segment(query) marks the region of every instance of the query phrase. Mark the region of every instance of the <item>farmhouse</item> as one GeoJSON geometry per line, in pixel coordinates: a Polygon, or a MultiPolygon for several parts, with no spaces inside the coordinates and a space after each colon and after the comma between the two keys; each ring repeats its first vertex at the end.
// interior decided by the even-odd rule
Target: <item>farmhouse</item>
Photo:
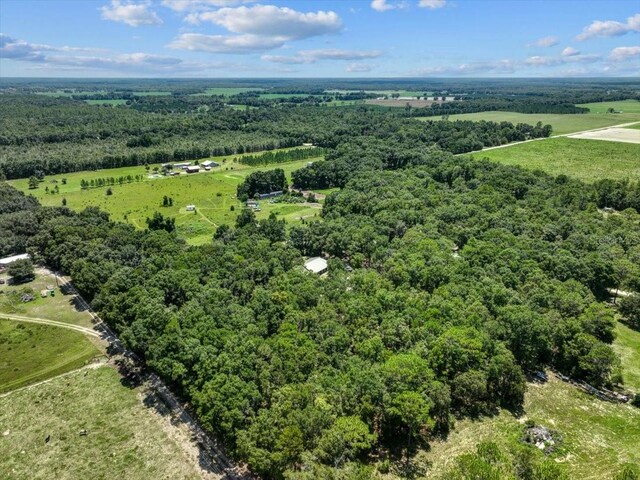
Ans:
{"type": "Polygon", "coordinates": [[[186,168],[186,172],[189,173],[197,173],[200,171],[200,167],[198,166],[187,166],[186,168]]]}
{"type": "Polygon", "coordinates": [[[217,167],[221,165],[220,164],[214,161],[208,160],[206,161],[205,161],[200,164],[205,170],[209,170],[213,167],[217,167]]]}
{"type": "Polygon", "coordinates": [[[304,267],[309,271],[320,275],[328,271],[328,265],[326,260],[320,257],[313,257],[304,262],[304,267]]]}

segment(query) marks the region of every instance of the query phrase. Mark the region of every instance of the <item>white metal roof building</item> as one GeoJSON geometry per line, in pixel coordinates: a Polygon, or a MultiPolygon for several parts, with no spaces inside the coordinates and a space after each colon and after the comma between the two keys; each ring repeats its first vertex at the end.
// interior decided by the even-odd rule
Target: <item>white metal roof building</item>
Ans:
{"type": "Polygon", "coordinates": [[[23,254],[21,254],[8,257],[0,259],[0,265],[6,266],[15,261],[18,260],[27,259],[31,256],[27,253],[23,254]]]}
{"type": "Polygon", "coordinates": [[[328,264],[326,260],[320,257],[314,257],[309,259],[304,263],[304,267],[309,271],[317,274],[321,274],[325,273],[328,269],[328,264]]]}

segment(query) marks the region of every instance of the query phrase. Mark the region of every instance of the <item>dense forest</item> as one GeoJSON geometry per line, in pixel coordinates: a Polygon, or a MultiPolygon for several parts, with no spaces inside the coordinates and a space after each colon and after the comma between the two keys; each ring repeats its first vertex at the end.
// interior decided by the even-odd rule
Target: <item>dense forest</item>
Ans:
{"type": "MultiPolygon", "coordinates": [[[[610,386],[620,380],[620,362],[610,346],[615,334],[614,311],[600,302],[608,288],[640,289],[640,215],[632,208],[607,217],[597,210],[599,188],[566,178],[458,157],[434,147],[414,162],[392,170],[357,169],[341,190],[327,197],[322,220],[286,229],[284,222],[273,217],[258,222],[248,209],[240,214],[235,228],[221,227],[209,246],[189,247],[162,226],[143,231],[112,221],[95,207],[76,214],[65,208],[41,208],[5,184],[1,196],[9,200],[0,217],[0,234],[31,252],[35,259],[71,275],[76,286],[128,345],[193,405],[203,425],[223,439],[230,452],[263,477],[299,479],[330,478],[335,467],[367,478],[372,458],[386,451],[424,446],[433,436],[448,432],[456,416],[492,415],[499,406],[517,411],[522,407],[526,374],[549,366],[598,386],[610,386]],[[307,255],[326,255],[330,260],[327,278],[306,273],[300,264],[307,255]],[[5,228],[17,216],[29,216],[23,226],[5,228]]],[[[376,155],[356,142],[344,148],[363,160],[376,155]]],[[[531,461],[544,462],[542,453],[531,461]]]]}

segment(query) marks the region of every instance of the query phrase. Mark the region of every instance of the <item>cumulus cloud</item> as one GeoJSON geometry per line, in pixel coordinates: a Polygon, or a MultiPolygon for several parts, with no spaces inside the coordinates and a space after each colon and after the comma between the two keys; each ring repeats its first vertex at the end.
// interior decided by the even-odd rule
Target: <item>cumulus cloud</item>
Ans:
{"type": "Polygon", "coordinates": [[[142,25],[159,25],[163,23],[159,16],[154,12],[149,10],[150,2],[146,2],[137,4],[126,2],[123,3],[121,0],[112,0],[110,6],[105,6],[101,7],[102,17],[104,19],[123,23],[135,27],[142,25]]]}
{"type": "Polygon", "coordinates": [[[210,35],[194,33],[185,33],[180,35],[169,44],[168,47],[174,49],[194,51],[201,51],[215,53],[221,53],[238,54],[253,53],[280,47],[284,44],[287,38],[281,37],[265,37],[247,34],[245,35],[210,35]]]}
{"type": "Polygon", "coordinates": [[[396,7],[394,5],[387,3],[387,0],[372,0],[370,5],[372,9],[373,9],[379,12],[383,12],[389,10],[395,9],[396,7]]]}
{"type": "Polygon", "coordinates": [[[575,56],[580,54],[580,51],[570,46],[567,46],[561,53],[561,55],[566,57],[567,56],[575,56]]]}
{"type": "Polygon", "coordinates": [[[614,61],[622,61],[627,60],[633,58],[640,57],[640,46],[628,46],[626,47],[617,47],[612,50],[609,56],[610,59],[614,61]]]}
{"type": "Polygon", "coordinates": [[[231,7],[245,3],[254,3],[258,0],[163,0],[162,5],[178,12],[202,10],[210,8],[231,7]]]}
{"type": "Polygon", "coordinates": [[[605,37],[620,36],[630,32],[640,32],[640,13],[639,13],[627,18],[626,22],[622,22],[610,20],[604,21],[597,20],[593,22],[588,26],[584,28],[582,33],[575,37],[576,39],[582,41],[596,37],[605,37]]]}
{"type": "Polygon", "coordinates": [[[567,64],[572,63],[593,63],[601,60],[601,56],[596,54],[581,54],[577,51],[568,55],[565,55],[563,50],[563,55],[559,57],[543,56],[532,56],[526,59],[524,63],[530,66],[550,66],[567,64]]]}
{"type": "Polygon", "coordinates": [[[214,11],[194,13],[187,16],[186,20],[191,23],[198,23],[206,21],[222,26],[233,33],[248,34],[269,37],[282,37],[290,39],[303,39],[326,34],[339,32],[342,28],[342,22],[339,16],[333,11],[321,11],[304,13],[287,7],[279,7],[271,5],[256,5],[252,7],[223,8],[214,11]]]}
{"type": "Polygon", "coordinates": [[[543,48],[551,47],[557,45],[559,41],[558,37],[554,36],[547,36],[537,40],[534,42],[527,45],[529,47],[545,47],[543,48]]]}
{"type": "Polygon", "coordinates": [[[419,7],[423,8],[434,9],[438,9],[444,7],[446,4],[446,0],[420,0],[418,4],[419,7]]]}
{"type": "Polygon", "coordinates": [[[368,51],[345,50],[339,49],[320,49],[316,50],[306,50],[297,52],[297,54],[292,56],[270,55],[263,55],[261,58],[266,61],[285,64],[308,64],[323,60],[359,60],[376,58],[382,55],[382,52],[376,50],[368,51]]]}
{"type": "Polygon", "coordinates": [[[517,63],[512,60],[504,59],[505,60],[472,62],[449,66],[427,67],[410,72],[409,76],[454,76],[477,75],[508,74],[514,73],[517,63]]]}
{"type": "Polygon", "coordinates": [[[347,66],[345,70],[345,71],[349,73],[361,73],[370,72],[374,67],[375,69],[375,65],[368,64],[362,63],[352,63],[348,65],[347,66]]]}

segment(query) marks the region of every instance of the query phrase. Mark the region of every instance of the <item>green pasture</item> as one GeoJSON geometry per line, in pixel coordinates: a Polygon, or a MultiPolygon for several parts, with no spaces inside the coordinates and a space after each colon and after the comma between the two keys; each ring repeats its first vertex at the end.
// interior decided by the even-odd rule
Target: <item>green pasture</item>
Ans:
{"type": "MultiPolygon", "coordinates": [[[[598,113],[576,114],[526,114],[513,112],[490,111],[448,116],[448,121],[462,120],[479,121],[483,120],[497,122],[507,121],[514,124],[521,123],[535,125],[539,120],[543,124],[550,124],[553,128],[552,135],[562,135],[587,130],[601,128],[631,122],[640,122],[640,112],[633,112],[617,114],[598,113]]],[[[442,117],[436,116],[434,117],[415,117],[419,120],[427,121],[434,120],[441,120],[442,117]]]]}
{"type": "Polygon", "coordinates": [[[243,93],[257,91],[262,91],[263,88],[234,87],[233,87],[214,87],[205,89],[205,91],[201,93],[191,94],[191,96],[206,96],[219,95],[228,96],[237,95],[243,93]]]}
{"type": "Polygon", "coordinates": [[[81,333],[53,326],[41,325],[2,319],[0,313],[0,392],[5,392],[73,370],[84,365],[99,353],[98,349],[81,333]]]}
{"type": "MultiPolygon", "coordinates": [[[[177,233],[194,245],[208,242],[219,225],[224,224],[232,225],[243,206],[235,197],[237,187],[249,173],[259,170],[283,169],[289,178],[292,171],[296,170],[317,159],[306,159],[298,161],[254,167],[232,162],[232,157],[226,157],[226,161],[212,171],[195,174],[182,174],[176,177],[166,177],[148,178],[149,174],[142,166],[95,171],[88,171],[47,177],[36,190],[29,190],[27,179],[10,181],[15,187],[36,196],[44,206],[60,206],[64,197],[69,208],[80,210],[90,206],[96,206],[110,213],[112,219],[127,222],[138,228],[146,228],[145,220],[159,210],[163,215],[176,218],[177,233]],[[111,186],[112,195],[106,195],[107,187],[82,190],[80,184],[83,179],[89,181],[97,178],[127,176],[144,175],[145,181],[111,186]],[[164,195],[173,198],[173,207],[162,207],[164,195]],[[44,193],[47,185],[50,190],[57,184],[61,190],[59,194],[44,193]],[[196,211],[186,211],[186,206],[192,204],[196,206],[196,211]],[[66,186],[61,183],[62,177],[67,179],[66,186]]],[[[320,215],[320,208],[299,204],[271,203],[266,199],[260,202],[261,211],[257,213],[257,218],[267,218],[271,212],[288,221],[298,221],[302,218],[312,218],[320,215]]]]}
{"type": "Polygon", "coordinates": [[[15,480],[49,479],[64,480],[89,479],[126,479],[133,480],[219,478],[199,467],[199,450],[180,427],[180,421],[169,416],[165,407],[143,387],[133,388],[122,382],[122,377],[110,366],[103,366],[70,374],[39,386],[14,392],[0,400],[0,424],[2,428],[0,439],[0,478],[15,480]]]}
{"type": "Polygon", "coordinates": [[[614,349],[621,359],[623,367],[623,376],[625,385],[636,392],[640,394],[640,332],[632,329],[622,323],[618,322],[617,329],[617,336],[613,344],[614,349]]]}
{"type": "Polygon", "coordinates": [[[90,100],[85,100],[85,103],[92,105],[108,105],[112,106],[121,105],[126,105],[128,100],[126,99],[120,99],[100,100],[96,100],[92,99],[90,100]]]}
{"type": "Polygon", "coordinates": [[[554,175],[566,174],[590,182],[605,178],[620,179],[628,178],[635,181],[640,180],[640,144],[593,140],[565,138],[563,137],[538,140],[490,150],[473,153],[474,158],[487,158],[491,160],[510,165],[516,165],[531,169],[539,169],[554,175]]]}
{"type": "Polygon", "coordinates": [[[601,102],[582,104],[576,105],[582,107],[589,108],[591,113],[606,113],[609,108],[611,108],[622,113],[615,115],[631,114],[633,113],[640,114],[640,101],[631,99],[627,100],[606,102],[601,102]]]}

